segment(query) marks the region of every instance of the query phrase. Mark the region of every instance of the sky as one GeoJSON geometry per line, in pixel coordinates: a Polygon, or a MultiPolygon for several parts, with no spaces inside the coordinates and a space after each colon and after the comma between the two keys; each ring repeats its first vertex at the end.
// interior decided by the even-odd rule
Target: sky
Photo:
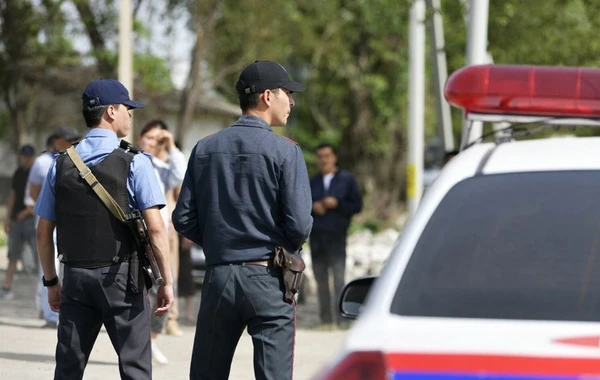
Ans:
{"type": "MultiPolygon", "coordinates": [[[[191,52],[194,42],[194,35],[185,27],[188,20],[185,16],[177,18],[176,22],[172,22],[173,29],[171,33],[167,33],[170,21],[164,20],[161,16],[165,10],[166,0],[147,0],[142,3],[136,18],[149,28],[150,37],[149,41],[140,41],[140,38],[135,41],[137,51],[151,51],[154,55],[164,58],[171,72],[172,81],[176,88],[180,89],[184,87],[190,68],[191,52]]],[[[91,46],[88,36],[82,33],[83,27],[76,9],[72,2],[67,1],[63,3],[62,8],[70,24],[68,29],[75,48],[84,55],[89,53],[91,46]]],[[[105,2],[101,0],[93,1],[101,7],[105,2]]],[[[111,41],[112,48],[117,49],[116,41],[111,41]]],[[[116,1],[114,6],[118,7],[121,1],[116,1]]],[[[93,63],[91,57],[87,63],[93,63]]]]}

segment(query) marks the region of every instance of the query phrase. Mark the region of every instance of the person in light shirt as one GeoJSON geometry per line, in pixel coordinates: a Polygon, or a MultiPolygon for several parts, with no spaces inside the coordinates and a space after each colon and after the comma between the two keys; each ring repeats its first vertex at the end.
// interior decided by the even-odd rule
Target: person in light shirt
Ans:
{"type": "MultiPolygon", "coordinates": [[[[183,180],[187,165],[187,160],[179,148],[175,145],[174,138],[164,121],[157,119],[147,122],[141,131],[138,141],[139,147],[152,156],[151,160],[162,192],[166,197],[167,205],[160,210],[170,239],[169,246],[170,261],[173,272],[175,297],[177,297],[177,291],[176,287],[178,275],[179,253],[171,242],[171,236],[176,235],[171,222],[171,214],[175,203],[168,200],[173,197],[173,192],[178,189],[183,180]]],[[[183,334],[177,323],[178,310],[177,310],[175,298],[169,313],[163,316],[151,315],[151,324],[152,354],[153,362],[160,364],[168,364],[168,359],[158,347],[157,340],[164,327],[167,334],[178,336],[183,334]]],[[[151,293],[155,293],[159,289],[155,286],[151,289],[151,293]]],[[[152,303],[156,297],[150,297],[152,307],[157,306],[152,303]]]]}
{"type": "MultiPolygon", "coordinates": [[[[29,173],[24,202],[33,215],[33,210],[47,176],[49,170],[58,152],[66,150],[76,141],[81,137],[80,133],[76,130],[67,126],[59,126],[55,130],[47,139],[46,144],[47,148],[46,151],[37,157],[29,173]]],[[[41,327],[48,328],[57,328],[58,318],[58,313],[52,310],[47,299],[48,297],[47,288],[43,286],[42,281],[38,280],[37,303],[41,309],[45,324],[41,327]]],[[[60,274],[60,261],[55,257],[54,262],[56,271],[60,274]]],[[[43,274],[42,269],[40,264],[39,271],[40,279],[43,274]]],[[[39,218],[36,215],[36,220],[35,225],[37,226],[39,218]]],[[[56,236],[54,233],[54,240],[56,243],[56,236]]]]}

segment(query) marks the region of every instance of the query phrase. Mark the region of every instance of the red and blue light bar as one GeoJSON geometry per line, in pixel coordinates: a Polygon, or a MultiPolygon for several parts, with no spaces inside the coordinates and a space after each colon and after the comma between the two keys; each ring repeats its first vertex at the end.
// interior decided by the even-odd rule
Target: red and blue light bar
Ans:
{"type": "Polygon", "coordinates": [[[445,87],[445,98],[453,106],[464,109],[466,113],[496,114],[590,118],[600,118],[600,69],[577,67],[561,67],[518,65],[492,65],[467,66],[453,73],[449,78],[445,87]]]}

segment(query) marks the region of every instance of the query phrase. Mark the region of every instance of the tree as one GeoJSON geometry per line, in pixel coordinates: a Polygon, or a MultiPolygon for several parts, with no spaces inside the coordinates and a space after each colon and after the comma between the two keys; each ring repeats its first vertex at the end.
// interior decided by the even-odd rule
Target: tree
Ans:
{"type": "Polygon", "coordinates": [[[180,109],[178,117],[177,140],[182,141],[186,135],[190,123],[199,98],[202,96],[202,91],[204,84],[208,82],[208,78],[202,75],[202,71],[201,66],[206,57],[207,52],[213,40],[213,36],[220,8],[225,0],[212,0],[204,4],[196,3],[191,7],[192,21],[195,26],[195,41],[192,53],[190,71],[186,85],[182,92],[181,97],[180,109]]]}
{"type": "MultiPolygon", "coordinates": [[[[113,78],[117,76],[118,56],[117,41],[118,37],[119,3],[112,0],[72,0],[77,10],[92,48],[90,52],[95,61],[99,76],[113,78]]],[[[166,92],[172,90],[173,86],[165,60],[157,56],[149,50],[137,49],[134,53],[133,65],[136,78],[147,90],[155,92],[166,92]]],[[[142,21],[135,18],[143,4],[144,0],[136,0],[134,4],[133,15],[134,19],[133,28],[136,42],[150,38],[148,30],[151,26],[142,21]]],[[[153,7],[147,1],[148,6],[153,7]]]]}
{"type": "MultiPolygon", "coordinates": [[[[0,1],[0,82],[3,102],[8,114],[9,132],[15,148],[20,146],[28,137],[39,123],[39,114],[33,111],[39,109],[41,90],[51,77],[55,77],[57,69],[63,66],[75,63],[77,59],[70,42],[64,36],[64,20],[60,11],[60,1],[44,0],[37,8],[28,0],[11,0],[9,1],[0,1]]],[[[60,88],[60,84],[54,83],[55,87],[60,88]]]]}
{"type": "MultiPolygon", "coordinates": [[[[308,160],[312,159],[312,149],[323,138],[342,146],[340,158],[342,165],[356,172],[365,192],[367,204],[373,215],[384,218],[400,209],[404,174],[404,108],[407,78],[406,73],[406,40],[409,3],[390,0],[376,0],[368,2],[356,0],[319,2],[306,0],[294,2],[274,0],[266,8],[263,2],[251,0],[239,3],[225,2],[219,9],[211,44],[215,48],[207,50],[203,61],[206,65],[208,88],[216,89],[234,102],[238,102],[234,87],[239,72],[245,65],[257,59],[270,59],[283,63],[294,77],[307,83],[308,91],[297,96],[297,107],[286,131],[302,145],[308,160]]],[[[183,2],[189,9],[198,2],[183,2]]],[[[203,13],[205,18],[211,13],[203,13]]]]}

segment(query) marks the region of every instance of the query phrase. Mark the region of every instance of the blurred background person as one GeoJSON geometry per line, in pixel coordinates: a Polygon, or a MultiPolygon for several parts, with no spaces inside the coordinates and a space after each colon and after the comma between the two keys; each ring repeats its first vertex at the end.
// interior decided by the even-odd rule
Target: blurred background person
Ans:
{"type": "MultiPolygon", "coordinates": [[[[66,126],[59,126],[47,139],[46,145],[48,149],[36,158],[29,173],[25,198],[25,204],[32,213],[49,170],[58,152],[62,152],[72,146],[72,144],[81,138],[80,134],[76,129],[66,126]]],[[[37,298],[40,305],[45,324],[41,327],[48,328],[56,328],[58,323],[58,313],[51,310],[48,300],[47,288],[43,286],[41,278],[43,274],[41,266],[39,266],[39,273],[37,298]]],[[[55,256],[55,265],[57,273],[61,274],[59,258],[55,256]]],[[[40,218],[36,217],[35,225],[40,218]]],[[[54,235],[54,240],[56,245],[56,235],[54,235]]]]}
{"type": "MultiPolygon", "coordinates": [[[[175,300],[177,298],[177,287],[179,267],[179,260],[177,235],[172,225],[171,216],[175,204],[174,197],[183,180],[187,165],[187,161],[184,155],[176,145],[172,134],[165,123],[161,120],[156,119],[147,122],[142,129],[139,137],[138,144],[145,152],[151,155],[151,160],[158,178],[160,187],[167,201],[166,207],[162,208],[161,212],[169,237],[171,267],[173,272],[175,300]]],[[[154,362],[160,364],[168,364],[168,359],[158,347],[156,342],[159,334],[164,330],[169,334],[178,336],[183,334],[177,323],[178,312],[177,303],[175,301],[170,310],[166,315],[161,316],[151,315],[151,321],[152,357],[154,362]]],[[[151,288],[151,292],[156,292],[157,286],[151,288]]],[[[151,303],[157,297],[150,297],[151,303]]],[[[156,304],[151,306],[155,308],[156,304]]]]}
{"type": "MultiPolygon", "coordinates": [[[[321,323],[326,324],[333,323],[332,313],[344,285],[346,264],[346,244],[347,232],[353,215],[361,211],[362,207],[362,200],[355,177],[351,172],[342,169],[338,166],[336,148],[328,143],[321,143],[315,150],[319,173],[311,178],[310,183],[312,195],[312,215],[314,220],[310,238],[310,246],[313,270],[317,286],[321,323]],[[330,286],[330,275],[333,275],[334,297],[332,301],[330,286]]],[[[339,314],[335,313],[335,322],[339,322],[339,314]]]]}
{"type": "MultiPolygon", "coordinates": [[[[12,176],[11,185],[6,207],[7,211],[7,218],[4,225],[5,231],[8,237],[8,264],[2,289],[0,289],[0,298],[6,299],[10,299],[14,298],[14,293],[12,289],[14,278],[17,268],[18,261],[22,261],[24,269],[23,254],[26,243],[29,247],[35,259],[36,255],[35,236],[35,221],[32,210],[26,207],[24,201],[28,175],[35,158],[35,148],[31,145],[27,144],[22,146],[19,150],[19,165],[12,176]]],[[[34,259],[35,267],[32,272],[37,274],[37,264],[38,260],[34,259]]]]}
{"type": "Polygon", "coordinates": [[[178,292],[179,300],[184,301],[183,305],[183,320],[185,325],[195,325],[195,312],[196,312],[194,300],[196,294],[196,290],[192,270],[192,265],[191,250],[193,242],[179,234],[179,265],[178,292]]]}

